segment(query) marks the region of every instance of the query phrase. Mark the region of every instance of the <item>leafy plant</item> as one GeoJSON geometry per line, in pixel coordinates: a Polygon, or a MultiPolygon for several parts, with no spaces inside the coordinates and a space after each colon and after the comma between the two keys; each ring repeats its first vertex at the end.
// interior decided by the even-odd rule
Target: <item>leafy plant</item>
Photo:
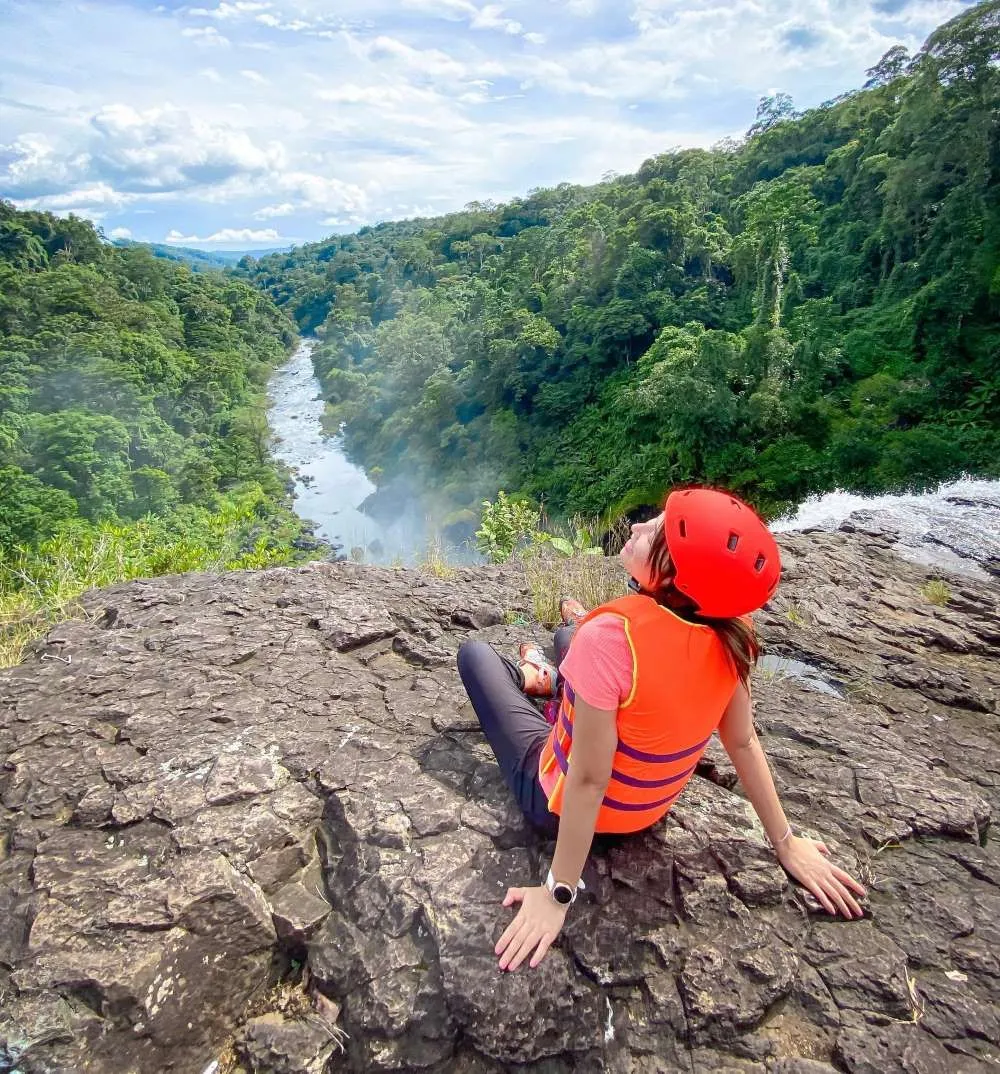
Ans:
{"type": "Polygon", "coordinates": [[[540,521],[540,511],[522,500],[508,498],[504,491],[500,490],[495,501],[483,500],[481,524],[475,535],[478,550],[494,564],[504,563],[513,555],[518,545],[529,541],[536,532],[540,521]]]}
{"type": "Polygon", "coordinates": [[[535,535],[535,540],[541,543],[546,544],[562,556],[570,557],[578,554],[598,556],[604,556],[604,549],[599,545],[593,545],[590,533],[585,529],[577,527],[572,539],[542,532],[535,535]]]}

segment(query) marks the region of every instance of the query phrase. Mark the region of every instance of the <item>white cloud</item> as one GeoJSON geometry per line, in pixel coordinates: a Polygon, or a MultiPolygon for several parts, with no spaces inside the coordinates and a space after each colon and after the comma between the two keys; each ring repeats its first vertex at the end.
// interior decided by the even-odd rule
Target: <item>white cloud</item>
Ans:
{"type": "Polygon", "coordinates": [[[91,139],[75,161],[82,172],[115,181],[122,189],[175,190],[222,182],[235,175],[263,173],[284,166],[285,152],[281,143],[274,141],[259,146],[248,133],[229,124],[212,122],[170,105],[140,111],[126,104],[105,105],[90,118],[91,139]]]}
{"type": "Polygon", "coordinates": [[[397,61],[406,68],[425,75],[446,78],[466,78],[467,70],[465,65],[439,49],[421,49],[415,48],[391,36],[379,35],[373,42],[360,44],[368,58],[377,59],[388,58],[397,61]]]}
{"type": "Polygon", "coordinates": [[[282,241],[278,232],[274,229],[228,228],[223,228],[206,237],[200,237],[196,235],[185,235],[176,229],[172,229],[164,236],[164,242],[175,245],[215,244],[228,243],[278,243],[282,241]]]}
{"type": "Polygon", "coordinates": [[[475,14],[477,10],[476,5],[468,0],[401,0],[402,7],[423,12],[427,14],[453,20],[458,20],[475,14]]]}
{"type": "Polygon", "coordinates": [[[471,28],[484,30],[497,29],[511,35],[520,35],[523,30],[522,24],[516,20],[504,17],[503,13],[504,9],[501,4],[488,4],[474,14],[470,22],[471,28]]]}
{"type": "Polygon", "coordinates": [[[547,39],[544,34],[536,32],[528,32],[523,35],[525,40],[530,43],[536,45],[543,45],[546,43],[547,39]]]}
{"type": "Polygon", "coordinates": [[[117,240],[128,239],[132,237],[132,233],[130,229],[126,227],[114,227],[109,233],[110,239],[117,240]]]}
{"type": "Polygon", "coordinates": [[[334,178],[301,171],[289,171],[274,176],[273,188],[296,198],[299,207],[322,211],[346,210],[351,211],[365,211],[368,207],[368,196],[361,186],[334,178]]]}
{"type": "Polygon", "coordinates": [[[200,70],[199,74],[203,77],[217,84],[221,84],[225,81],[218,70],[213,67],[208,67],[200,70]]]}
{"type": "Polygon", "coordinates": [[[181,35],[192,40],[198,45],[204,47],[228,47],[231,43],[229,39],[223,35],[214,27],[186,27],[181,30],[181,35]]]}
{"type": "Polygon", "coordinates": [[[253,215],[255,219],[263,220],[290,215],[296,211],[297,207],[295,204],[288,202],[265,206],[255,211],[253,215]]]}
{"type": "Polygon", "coordinates": [[[240,74],[246,79],[257,84],[266,85],[270,81],[257,71],[252,69],[241,69],[240,74]]]}
{"type": "Polygon", "coordinates": [[[93,218],[99,209],[102,216],[109,210],[122,208],[134,200],[135,196],[116,190],[107,183],[102,182],[74,188],[57,193],[18,199],[17,204],[24,208],[62,213],[73,212],[93,218]]]}
{"type": "Polygon", "coordinates": [[[266,10],[272,6],[270,2],[257,2],[257,0],[236,0],[236,2],[227,2],[223,1],[215,9],[197,8],[189,8],[188,15],[206,17],[221,20],[233,19],[241,16],[254,14],[266,10]]]}

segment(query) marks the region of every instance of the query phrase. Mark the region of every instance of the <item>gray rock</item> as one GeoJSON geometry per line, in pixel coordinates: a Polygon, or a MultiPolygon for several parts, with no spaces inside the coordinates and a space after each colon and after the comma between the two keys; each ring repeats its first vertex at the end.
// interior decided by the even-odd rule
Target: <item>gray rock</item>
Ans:
{"type": "Polygon", "coordinates": [[[717,744],[669,817],[646,834],[596,842],[586,874],[588,886],[549,956],[538,970],[499,974],[492,948],[511,915],[500,905],[507,886],[541,882],[553,844],[530,831],[512,803],[458,680],[453,655],[471,633],[513,653],[525,629],[503,625],[532,606],[523,578],[512,568],[459,568],[452,579],[346,563],[141,581],[89,595],[88,618],[58,625],[23,665],[0,675],[0,1069],[105,1074],[202,1071],[221,1054],[236,1056],[225,1071],[409,1070],[590,1072],[719,1071],[790,1074],[995,1070],[1000,1056],[1000,855],[989,828],[1000,807],[1000,592],[995,581],[962,580],[945,608],[930,607],[920,593],[928,575],[870,536],[833,533],[782,537],[790,577],[758,624],[769,650],[817,666],[846,696],[825,697],[790,679],[759,676],[755,718],[795,829],[824,838],[843,866],[860,873],[871,890],[864,922],[833,922],[780,869],[717,744]],[[308,988],[296,1009],[274,999],[300,971],[308,988]]]}

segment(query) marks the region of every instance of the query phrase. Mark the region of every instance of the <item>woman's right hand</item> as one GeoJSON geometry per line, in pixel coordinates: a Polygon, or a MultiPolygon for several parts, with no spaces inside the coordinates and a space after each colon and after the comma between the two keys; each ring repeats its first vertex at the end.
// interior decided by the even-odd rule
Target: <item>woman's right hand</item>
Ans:
{"type": "Polygon", "coordinates": [[[829,850],[825,844],[808,838],[791,836],[779,846],[778,857],[783,867],[809,891],[830,914],[839,913],[848,918],[860,918],[864,916],[864,912],[851,893],[863,896],[867,894],[865,888],[846,872],[829,861],[829,850]]]}

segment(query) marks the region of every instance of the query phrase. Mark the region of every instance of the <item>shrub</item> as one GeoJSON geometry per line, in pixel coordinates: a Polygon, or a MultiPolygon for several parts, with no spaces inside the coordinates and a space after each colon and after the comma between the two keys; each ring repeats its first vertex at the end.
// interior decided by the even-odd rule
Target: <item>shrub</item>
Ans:
{"type": "Polygon", "coordinates": [[[481,524],[475,535],[478,550],[494,564],[504,563],[513,555],[519,544],[524,544],[535,535],[540,519],[540,512],[525,501],[509,499],[504,491],[500,490],[494,503],[486,499],[482,504],[483,510],[481,524]]]}

